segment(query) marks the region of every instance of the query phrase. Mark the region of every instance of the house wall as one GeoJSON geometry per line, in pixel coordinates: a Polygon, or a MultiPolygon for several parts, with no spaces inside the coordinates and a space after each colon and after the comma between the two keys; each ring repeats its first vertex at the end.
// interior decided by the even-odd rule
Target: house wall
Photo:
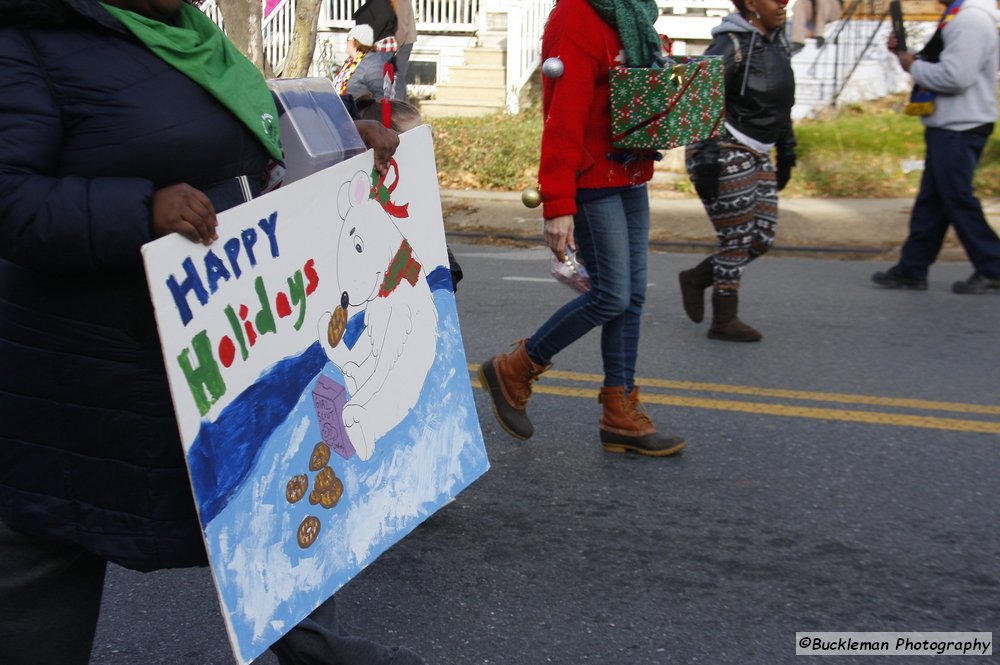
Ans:
{"type": "MultiPolygon", "coordinates": [[[[479,32],[420,32],[411,57],[411,70],[421,78],[410,90],[411,95],[425,99],[433,96],[435,83],[449,81],[450,70],[463,64],[466,49],[480,45],[503,46],[508,8],[513,5],[512,0],[481,0],[479,32]]],[[[710,32],[734,8],[731,0],[657,0],[662,13],[656,23],[657,32],[671,37],[675,55],[694,55],[702,53],[711,39],[710,32]]],[[[841,101],[847,102],[873,98],[909,88],[908,78],[882,46],[887,38],[888,22],[885,22],[842,95],[841,101]]],[[[792,59],[799,88],[794,117],[807,117],[826,105],[823,101],[833,84],[823,82],[828,75],[819,59],[820,54],[810,39],[806,48],[792,59]]],[[[319,31],[314,74],[323,76],[334,70],[346,58],[345,41],[347,26],[328,26],[319,31]]],[[[923,18],[935,0],[903,0],[907,18],[923,18]]],[[[915,44],[931,33],[933,23],[907,22],[915,44]]],[[[794,10],[795,0],[790,2],[790,12],[794,10]]],[[[869,2],[884,2],[888,0],[865,0],[869,2]]]]}
{"type": "MultiPolygon", "coordinates": [[[[463,24],[426,23],[428,20],[439,21],[455,12],[465,17],[470,7],[475,7],[476,0],[464,0],[460,2],[442,3],[435,0],[405,0],[414,4],[414,15],[417,21],[418,37],[411,54],[411,76],[419,79],[418,83],[408,90],[410,96],[425,97],[432,94],[435,82],[448,80],[450,68],[463,64],[464,49],[477,45],[476,28],[463,24]],[[435,29],[427,30],[428,25],[435,29]]],[[[346,35],[353,22],[350,17],[356,7],[362,4],[363,0],[328,0],[329,4],[322,15],[317,35],[317,45],[313,68],[313,75],[327,75],[338,67],[346,57],[346,35]]],[[[503,4],[502,0],[481,0],[482,3],[491,2],[503,4]]],[[[478,10],[480,23],[482,19],[482,4],[478,10]]]]}
{"type": "MultiPolygon", "coordinates": [[[[436,82],[448,80],[449,68],[463,64],[465,49],[476,45],[477,41],[475,34],[462,35],[458,34],[419,34],[411,55],[411,71],[422,75],[422,82],[407,90],[409,94],[419,99],[429,97],[436,82]]],[[[324,76],[335,70],[346,58],[346,30],[320,30],[317,35],[317,48],[313,66],[313,75],[324,76]]]]}

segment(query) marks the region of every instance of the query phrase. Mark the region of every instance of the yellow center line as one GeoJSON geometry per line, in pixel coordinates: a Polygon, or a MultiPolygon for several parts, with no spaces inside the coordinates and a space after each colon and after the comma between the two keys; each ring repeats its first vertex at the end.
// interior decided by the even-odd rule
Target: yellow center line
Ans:
{"type": "MultiPolygon", "coordinates": [[[[641,398],[644,403],[791,417],[967,432],[1000,434],[1000,422],[891,413],[801,406],[674,395],[655,394],[644,391],[641,398]]],[[[642,386],[722,392],[764,396],[778,396],[817,400],[827,396],[826,401],[871,404],[940,410],[964,411],[958,407],[969,406],[969,413],[995,413],[990,407],[953,403],[847,395],[765,389],[726,385],[649,379],[642,379],[642,386]],[[811,397],[801,397],[802,393],[811,397]]],[[[582,388],[536,384],[532,387],[535,393],[590,399],[596,399],[596,393],[593,387],[582,388]]],[[[547,377],[599,383],[604,378],[599,375],[549,371],[547,377]]],[[[476,371],[479,366],[469,365],[470,370],[476,371]]],[[[480,388],[478,380],[474,378],[473,385],[480,388]]]]}
{"type": "MultiPolygon", "coordinates": [[[[991,415],[1000,415],[1000,406],[974,404],[850,394],[787,390],[735,385],[645,378],[638,378],[637,383],[644,388],[656,388],[688,391],[721,393],[803,400],[891,407],[991,415]]],[[[552,370],[545,373],[546,378],[593,383],[599,385],[603,380],[603,375],[552,370]]],[[[478,372],[478,365],[469,364],[469,371],[478,372]]],[[[645,402],[647,398],[644,390],[642,398],[645,402]]]]}

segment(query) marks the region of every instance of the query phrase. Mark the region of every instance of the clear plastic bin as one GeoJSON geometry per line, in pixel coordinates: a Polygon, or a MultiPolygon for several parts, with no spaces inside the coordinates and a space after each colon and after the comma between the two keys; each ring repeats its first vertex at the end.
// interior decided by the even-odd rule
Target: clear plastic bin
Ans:
{"type": "Polygon", "coordinates": [[[290,79],[272,79],[267,82],[278,102],[282,147],[285,155],[286,169],[282,184],[290,183],[363,152],[366,148],[354,123],[330,80],[321,77],[290,79]]]}

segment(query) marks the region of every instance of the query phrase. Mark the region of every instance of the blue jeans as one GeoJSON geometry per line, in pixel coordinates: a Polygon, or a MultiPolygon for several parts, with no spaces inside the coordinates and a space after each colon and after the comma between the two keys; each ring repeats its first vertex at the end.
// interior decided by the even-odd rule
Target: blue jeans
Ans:
{"type": "Polygon", "coordinates": [[[601,326],[601,351],[604,373],[604,385],[610,387],[624,386],[628,391],[633,387],[638,350],[641,312],[645,300],[649,225],[649,205],[646,185],[640,185],[594,200],[578,200],[578,211],[574,217],[575,235],[578,250],[590,277],[591,289],[572,300],[555,312],[526,343],[527,354],[537,363],[547,366],[556,354],[597,326],[601,326]]]}
{"type": "Polygon", "coordinates": [[[980,201],[975,197],[972,183],[973,175],[988,138],[982,135],[927,127],[925,131],[926,154],[925,165],[920,187],[911,216],[909,234],[903,248],[898,268],[904,275],[918,279],[926,279],[929,267],[937,258],[949,225],[954,226],[956,233],[976,271],[989,278],[1000,279],[1000,239],[986,221],[980,201]]]}

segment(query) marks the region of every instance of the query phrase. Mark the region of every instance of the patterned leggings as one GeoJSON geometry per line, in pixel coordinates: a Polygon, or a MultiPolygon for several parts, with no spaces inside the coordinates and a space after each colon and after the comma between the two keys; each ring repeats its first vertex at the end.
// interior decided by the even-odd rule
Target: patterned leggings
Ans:
{"type": "Polygon", "coordinates": [[[749,262],[766,253],[773,245],[776,231],[778,207],[778,193],[775,172],[769,156],[732,144],[722,144],[720,154],[721,169],[718,197],[702,202],[716,231],[718,246],[713,258],[714,291],[721,295],[733,294],[739,287],[742,274],[749,262]]]}

